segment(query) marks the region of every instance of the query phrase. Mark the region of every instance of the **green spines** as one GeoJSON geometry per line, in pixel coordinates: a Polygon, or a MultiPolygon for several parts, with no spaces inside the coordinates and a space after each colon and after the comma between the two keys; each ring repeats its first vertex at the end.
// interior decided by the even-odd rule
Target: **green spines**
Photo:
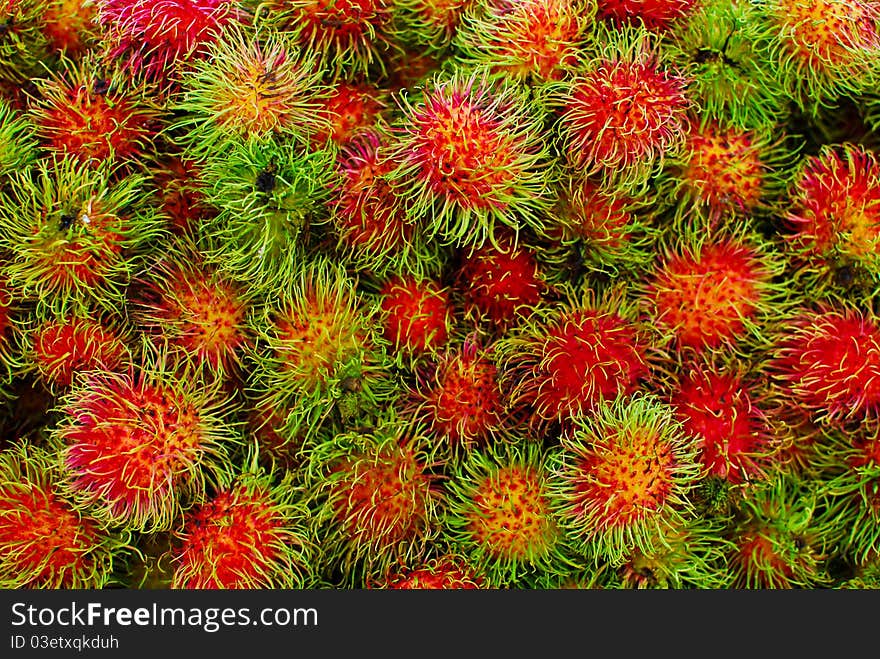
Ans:
{"type": "Polygon", "coordinates": [[[0,97],[0,184],[8,176],[25,167],[36,159],[37,153],[37,143],[35,135],[35,128],[26,115],[18,111],[4,98],[0,97]]]}

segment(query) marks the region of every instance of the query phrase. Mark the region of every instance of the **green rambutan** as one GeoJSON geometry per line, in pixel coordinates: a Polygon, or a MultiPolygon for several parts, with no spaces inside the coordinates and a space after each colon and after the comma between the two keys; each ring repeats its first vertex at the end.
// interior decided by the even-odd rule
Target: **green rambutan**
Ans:
{"type": "Polygon", "coordinates": [[[880,159],[875,152],[860,145],[847,143],[836,145],[823,145],[817,154],[806,156],[791,181],[788,207],[784,217],[788,230],[784,238],[786,248],[794,260],[798,278],[802,278],[802,285],[816,292],[820,297],[836,293],[847,298],[863,296],[866,300],[880,291],[880,159]]]}
{"type": "Polygon", "coordinates": [[[526,100],[523,88],[504,80],[490,81],[485,73],[456,71],[432,76],[421,93],[413,100],[401,95],[399,116],[391,125],[393,138],[386,155],[396,166],[384,177],[407,203],[408,218],[425,221],[427,234],[447,244],[462,245],[480,245],[494,235],[496,225],[511,228],[515,233],[526,226],[538,230],[544,222],[543,214],[553,205],[549,187],[553,177],[548,143],[542,138],[541,119],[526,100]]]}
{"type": "Polygon", "coordinates": [[[787,589],[824,588],[830,584],[825,568],[827,553],[827,531],[817,521],[817,494],[813,484],[779,476],[771,480],[758,482],[744,489],[738,503],[737,518],[731,525],[727,535],[732,544],[726,561],[734,577],[730,587],[740,589],[787,589]]]}
{"type": "Polygon", "coordinates": [[[131,549],[129,534],[106,530],[98,520],[82,515],[73,508],[57,488],[58,470],[55,458],[47,449],[22,440],[5,447],[0,453],[0,588],[9,589],[102,589],[113,583],[115,569],[121,561],[123,554],[131,549]]]}
{"type": "Polygon", "coordinates": [[[244,142],[233,143],[222,153],[213,154],[202,166],[201,173],[206,199],[219,212],[206,218],[202,225],[198,245],[207,262],[232,279],[247,283],[255,290],[267,291],[276,287],[289,285],[302,267],[305,234],[312,225],[325,222],[326,202],[329,197],[335,154],[328,150],[300,152],[290,142],[276,143],[251,138],[244,142]]]}
{"type": "Polygon", "coordinates": [[[678,353],[691,352],[698,355],[713,351],[734,352],[745,350],[745,344],[762,340],[762,325],[770,316],[778,314],[784,291],[775,280],[784,267],[784,263],[760,237],[746,229],[712,231],[699,224],[685,233],[673,233],[670,241],[658,246],[660,255],[645,281],[639,283],[639,299],[644,313],[661,342],[669,345],[678,353]]]}
{"type": "Polygon", "coordinates": [[[839,98],[875,88],[880,70],[880,8],[873,0],[769,0],[760,5],[766,37],[757,41],[765,50],[764,57],[776,66],[776,83],[794,103],[809,115],[817,116],[822,108],[832,108],[839,98]]]}
{"type": "Polygon", "coordinates": [[[42,0],[4,0],[0,5],[0,81],[20,85],[42,70],[41,64],[48,57],[49,45],[47,37],[43,30],[43,13],[45,6],[42,0]]]}
{"type": "Polygon", "coordinates": [[[154,140],[164,124],[164,110],[151,98],[155,90],[133,83],[126,72],[120,69],[108,69],[92,55],[76,60],[63,59],[59,69],[47,76],[35,79],[36,94],[29,106],[29,114],[44,150],[91,165],[103,165],[108,161],[118,165],[144,164],[143,159],[152,152],[154,140]]]}
{"type": "Polygon", "coordinates": [[[468,11],[476,4],[478,0],[396,0],[393,5],[393,34],[397,42],[425,48],[431,52],[446,53],[450,47],[464,15],[468,11]]]}
{"type": "Polygon", "coordinates": [[[268,141],[272,139],[301,148],[310,146],[317,136],[330,132],[330,122],[322,107],[330,88],[322,82],[322,71],[314,55],[299,48],[289,34],[271,30],[250,30],[228,28],[207,48],[207,57],[198,61],[181,77],[181,93],[173,106],[180,116],[171,126],[186,158],[201,162],[229,148],[228,142],[268,141]]]}
{"type": "Polygon", "coordinates": [[[566,574],[579,565],[565,544],[565,537],[551,512],[550,472],[546,464],[546,452],[539,443],[525,438],[520,442],[508,443],[471,452],[460,464],[456,464],[448,482],[449,502],[443,526],[444,538],[484,576],[490,588],[517,587],[524,583],[544,581],[554,575],[566,574]]]}
{"type": "Polygon", "coordinates": [[[35,128],[27,115],[17,110],[6,100],[0,97],[0,184],[10,174],[26,167],[36,160],[37,154],[37,142],[35,134],[35,128]]]}
{"type": "Polygon", "coordinates": [[[723,118],[733,128],[748,130],[767,128],[782,123],[788,118],[790,97],[775,79],[772,64],[767,55],[768,37],[763,26],[762,3],[721,0],[702,0],[693,6],[687,17],[675,22],[668,36],[666,48],[671,61],[686,72],[690,81],[690,92],[706,116],[717,120],[723,118]]]}
{"type": "Polygon", "coordinates": [[[592,27],[596,8],[596,0],[528,0],[517,2],[510,0],[481,0],[464,13],[452,43],[457,53],[456,60],[466,67],[485,67],[492,75],[530,83],[558,80],[571,73],[578,63],[580,52],[585,46],[592,27]]]}
{"type": "Polygon", "coordinates": [[[346,586],[362,586],[383,575],[398,563],[411,564],[426,556],[439,530],[438,515],[445,498],[437,473],[440,465],[422,431],[417,427],[388,416],[371,430],[344,432],[316,445],[309,453],[309,492],[316,535],[321,538],[323,568],[328,579],[346,586]]]}
{"type": "Polygon", "coordinates": [[[126,286],[138,258],[162,232],[161,217],[146,203],[145,178],[135,173],[115,181],[115,171],[108,166],[89,167],[72,159],[52,156],[38,161],[33,168],[11,174],[8,194],[0,196],[0,245],[12,254],[7,269],[10,286],[19,291],[24,299],[35,302],[39,313],[62,316],[74,309],[104,308],[112,314],[123,306],[126,286]]]}
{"type": "Polygon", "coordinates": [[[648,374],[648,344],[646,331],[634,318],[633,306],[618,289],[601,296],[588,289],[578,294],[571,289],[560,303],[537,306],[525,323],[514,328],[495,343],[501,383],[512,408],[526,410],[532,427],[558,422],[565,425],[579,417],[594,412],[602,403],[636,391],[648,374]]]}
{"type": "Polygon", "coordinates": [[[173,572],[169,587],[175,589],[299,589],[310,586],[310,562],[314,549],[308,525],[308,509],[302,498],[302,492],[289,472],[278,478],[251,465],[246,471],[218,485],[215,492],[203,502],[187,512],[184,525],[173,532],[175,541],[168,563],[173,572]]]}
{"type": "Polygon", "coordinates": [[[144,532],[168,530],[182,519],[186,510],[202,499],[229,463],[229,452],[241,441],[237,429],[227,417],[231,407],[230,400],[221,395],[216,386],[192,374],[179,375],[168,370],[166,358],[162,352],[147,348],[141,362],[117,371],[92,371],[83,373],[63,396],[58,406],[59,420],[50,430],[50,440],[58,445],[59,458],[64,474],[60,484],[63,493],[73,501],[76,507],[107,524],[144,532]]]}
{"type": "Polygon", "coordinates": [[[447,342],[454,322],[454,310],[448,287],[444,287],[436,278],[425,278],[414,275],[393,275],[384,281],[379,292],[379,303],[382,313],[383,335],[390,347],[390,352],[401,357],[401,363],[420,358],[443,348],[447,342]]]}
{"type": "Polygon", "coordinates": [[[880,324],[873,313],[848,305],[839,304],[835,306],[820,304],[816,308],[804,307],[791,311],[775,328],[768,368],[773,384],[814,421],[836,423],[848,420],[857,421],[880,414],[880,324]]]}
{"type": "Polygon", "coordinates": [[[650,394],[624,395],[597,406],[592,413],[575,420],[571,433],[562,436],[560,447],[551,454],[549,487],[552,506],[561,527],[583,554],[617,566],[635,551],[651,557],[669,547],[671,537],[695,516],[691,493],[703,476],[695,440],[675,417],[671,407],[650,394]]]}
{"type": "Polygon", "coordinates": [[[278,301],[257,311],[252,321],[257,342],[249,353],[253,367],[251,389],[255,399],[285,416],[284,428],[278,430],[288,438],[312,437],[329,423],[345,425],[363,423],[382,406],[389,403],[394,390],[378,306],[357,290],[357,281],[336,263],[322,259],[305,265],[301,274],[286,287],[277,291],[278,301]]]}
{"type": "Polygon", "coordinates": [[[583,175],[596,177],[605,186],[620,191],[637,189],[659,170],[665,159],[676,154],[684,144],[686,119],[694,104],[689,91],[690,78],[670,63],[658,37],[643,27],[610,28],[596,27],[595,46],[574,76],[555,85],[549,93],[550,103],[556,107],[560,150],[566,161],[583,175]]]}

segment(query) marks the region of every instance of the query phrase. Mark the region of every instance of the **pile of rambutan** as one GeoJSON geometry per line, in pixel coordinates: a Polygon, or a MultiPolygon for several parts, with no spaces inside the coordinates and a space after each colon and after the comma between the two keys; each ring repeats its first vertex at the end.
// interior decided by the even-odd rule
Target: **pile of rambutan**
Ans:
{"type": "Polygon", "coordinates": [[[861,0],[4,0],[0,10],[0,588],[588,589],[880,589],[880,20],[880,3],[861,0]]]}

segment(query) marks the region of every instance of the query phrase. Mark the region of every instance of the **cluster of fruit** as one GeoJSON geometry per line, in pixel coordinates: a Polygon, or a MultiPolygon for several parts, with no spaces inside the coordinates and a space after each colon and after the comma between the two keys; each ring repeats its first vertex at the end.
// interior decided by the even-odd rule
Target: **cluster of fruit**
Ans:
{"type": "Polygon", "coordinates": [[[880,586],[880,322],[874,303],[880,279],[880,2],[864,0],[3,0],[0,16],[0,583],[5,588],[872,588],[880,586]]]}

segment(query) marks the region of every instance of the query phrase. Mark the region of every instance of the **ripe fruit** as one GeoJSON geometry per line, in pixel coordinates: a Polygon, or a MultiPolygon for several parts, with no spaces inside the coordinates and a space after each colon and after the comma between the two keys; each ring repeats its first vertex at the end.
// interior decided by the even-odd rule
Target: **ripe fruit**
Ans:
{"type": "Polygon", "coordinates": [[[414,276],[391,276],[383,283],[379,293],[380,300],[379,304],[383,314],[383,336],[388,342],[393,352],[401,356],[403,363],[408,357],[415,359],[436,351],[446,345],[453,319],[453,309],[448,290],[435,279],[424,279],[414,276]]]}
{"type": "Polygon", "coordinates": [[[402,565],[392,567],[385,576],[368,586],[374,589],[413,590],[462,590],[486,588],[485,581],[465,559],[455,554],[444,554],[415,562],[412,566],[402,565]]]}

